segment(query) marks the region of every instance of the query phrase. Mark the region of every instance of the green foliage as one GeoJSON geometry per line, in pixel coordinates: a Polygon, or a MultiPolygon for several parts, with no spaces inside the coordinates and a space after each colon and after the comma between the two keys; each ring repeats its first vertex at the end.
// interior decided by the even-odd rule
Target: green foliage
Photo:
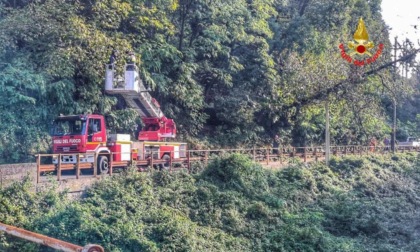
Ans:
{"type": "Polygon", "coordinates": [[[248,193],[256,193],[263,192],[269,186],[264,183],[265,173],[262,167],[248,158],[249,157],[239,154],[234,154],[224,157],[219,157],[214,160],[203,173],[202,176],[206,179],[213,181],[218,184],[223,188],[231,188],[246,192],[250,188],[255,189],[259,187],[258,191],[248,191],[248,193]]]}
{"type": "Polygon", "coordinates": [[[0,162],[32,161],[31,155],[47,149],[49,145],[47,133],[49,125],[44,122],[50,120],[49,113],[46,109],[45,100],[49,92],[46,86],[46,80],[45,76],[36,72],[32,65],[25,63],[25,57],[11,59],[12,62],[0,65],[0,109],[2,112],[2,117],[0,123],[0,162]]]}
{"type": "MultiPolygon", "coordinates": [[[[21,181],[13,183],[10,187],[0,189],[0,222],[10,225],[26,229],[30,229],[34,230],[33,222],[37,216],[47,215],[58,206],[67,201],[65,193],[59,193],[56,191],[57,187],[52,183],[50,187],[43,190],[42,193],[36,193],[30,178],[28,175],[21,181]]],[[[0,251],[42,251],[43,247],[37,244],[31,243],[18,238],[7,236],[0,232],[0,251]]]]}
{"type": "MultiPolygon", "coordinates": [[[[420,203],[418,198],[420,175],[418,156],[411,154],[401,154],[397,156],[373,156],[362,158],[332,159],[330,168],[318,162],[310,165],[297,164],[280,170],[264,170],[244,155],[233,154],[215,159],[202,173],[193,175],[182,172],[170,173],[166,171],[145,173],[129,170],[118,176],[102,179],[88,189],[82,198],[74,200],[65,197],[65,193],[57,193],[54,186],[34,194],[28,180],[0,190],[0,221],[25,228],[77,244],[99,243],[108,251],[227,251],[416,251],[418,238],[415,213],[420,203]]],[[[15,251],[23,248],[27,251],[45,251],[41,247],[4,235],[0,235],[0,248],[5,251],[15,251]]]]}

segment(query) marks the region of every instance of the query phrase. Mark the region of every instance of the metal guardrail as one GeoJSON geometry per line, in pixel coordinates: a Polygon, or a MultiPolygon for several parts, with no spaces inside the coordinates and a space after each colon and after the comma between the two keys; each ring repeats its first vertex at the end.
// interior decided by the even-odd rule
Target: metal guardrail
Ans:
{"type": "MultiPolygon", "coordinates": [[[[165,165],[170,172],[177,168],[173,167],[176,163],[179,167],[186,169],[191,173],[192,164],[199,163],[203,163],[207,165],[209,161],[223,154],[232,153],[239,153],[247,155],[255,161],[265,165],[284,165],[289,163],[294,159],[299,159],[306,163],[325,159],[326,154],[324,146],[315,146],[311,147],[291,147],[273,148],[269,147],[265,148],[221,149],[211,150],[186,150],[186,157],[180,158],[172,158],[172,152],[169,159],[157,159],[153,156],[158,156],[158,152],[151,152],[149,159],[114,162],[112,159],[114,154],[128,154],[126,153],[112,153],[109,155],[110,159],[109,175],[112,175],[115,168],[134,166],[139,167],[139,170],[147,170],[146,168],[165,165]]],[[[41,173],[50,172],[56,172],[57,179],[59,182],[62,178],[62,172],[68,170],[74,170],[76,179],[80,179],[80,171],[93,169],[93,177],[98,177],[97,162],[85,163],[81,163],[79,158],[87,153],[76,154],[78,162],[75,164],[61,164],[61,156],[66,154],[42,154],[36,155],[37,159],[37,183],[40,182],[41,173]],[[51,160],[53,156],[58,157],[58,164],[47,164],[41,160],[44,158],[51,160]]],[[[391,153],[390,147],[386,146],[362,146],[352,145],[350,146],[331,146],[330,150],[330,154],[336,156],[356,155],[383,154],[391,153]]],[[[399,146],[396,152],[420,152],[420,147],[409,147],[399,146]]],[[[97,160],[97,154],[92,153],[95,155],[93,160],[97,160]]]]}
{"type": "Polygon", "coordinates": [[[104,250],[101,246],[92,244],[87,245],[83,247],[50,237],[36,233],[23,229],[5,224],[0,223],[0,230],[10,235],[43,245],[53,248],[60,251],[69,252],[104,252],[104,250]]]}

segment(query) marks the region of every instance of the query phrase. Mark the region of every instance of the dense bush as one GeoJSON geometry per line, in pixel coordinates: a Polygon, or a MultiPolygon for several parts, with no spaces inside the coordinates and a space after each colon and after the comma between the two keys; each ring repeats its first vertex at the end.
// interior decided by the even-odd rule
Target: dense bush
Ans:
{"type": "MultiPolygon", "coordinates": [[[[407,154],[393,157],[387,156],[376,156],[333,159],[329,167],[319,163],[307,165],[296,165],[276,170],[266,170],[243,155],[235,154],[217,158],[203,172],[193,175],[182,172],[173,173],[165,172],[138,173],[130,171],[123,175],[101,180],[89,189],[81,199],[72,201],[53,189],[32,194],[27,182],[17,183],[0,191],[0,221],[18,226],[81,245],[95,243],[103,245],[107,251],[416,251],[419,245],[418,218],[415,214],[420,205],[419,190],[420,174],[417,155],[407,154]]],[[[3,235],[0,238],[0,251],[48,251],[48,249],[3,235]]]]}

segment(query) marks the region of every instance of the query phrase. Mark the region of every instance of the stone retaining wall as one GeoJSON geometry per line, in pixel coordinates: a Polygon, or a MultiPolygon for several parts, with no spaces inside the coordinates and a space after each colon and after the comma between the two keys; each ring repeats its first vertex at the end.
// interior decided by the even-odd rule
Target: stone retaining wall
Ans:
{"type": "MultiPolygon", "coordinates": [[[[33,185],[35,191],[43,190],[57,183],[59,191],[67,190],[72,193],[77,193],[85,190],[97,181],[101,179],[100,175],[96,178],[92,177],[83,177],[79,179],[71,178],[65,178],[60,181],[49,181],[44,178],[41,183],[36,184],[36,163],[26,163],[24,164],[10,164],[0,165],[0,187],[3,188],[8,186],[15,182],[23,181],[23,180],[27,175],[33,185]]],[[[56,175],[51,178],[56,180],[56,175]]]]}
{"type": "Polygon", "coordinates": [[[9,185],[15,181],[21,181],[25,178],[23,177],[29,176],[30,180],[34,183],[35,186],[36,182],[36,163],[25,163],[23,164],[10,164],[0,165],[0,187],[4,187],[9,185]]]}

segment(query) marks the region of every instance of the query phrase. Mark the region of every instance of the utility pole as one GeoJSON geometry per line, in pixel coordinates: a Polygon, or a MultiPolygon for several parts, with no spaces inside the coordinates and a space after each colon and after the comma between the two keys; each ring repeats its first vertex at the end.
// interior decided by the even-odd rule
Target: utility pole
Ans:
{"type": "Polygon", "coordinates": [[[327,167],[329,165],[330,155],[330,138],[329,121],[329,101],[327,98],[325,106],[326,115],[326,119],[325,136],[325,159],[327,167]]]}
{"type": "MultiPolygon", "coordinates": [[[[393,124],[392,129],[391,148],[392,152],[395,153],[396,137],[396,103],[395,90],[392,90],[393,98],[392,97],[393,103],[393,124]]],[[[394,60],[396,61],[397,57],[397,46],[398,44],[397,37],[398,39],[397,35],[394,39],[394,60]]],[[[397,70],[397,63],[395,62],[394,64],[394,68],[396,72],[397,70]]],[[[396,81],[394,76],[394,82],[396,81]]]]}
{"type": "Polygon", "coordinates": [[[401,52],[401,56],[406,56],[413,47],[411,42],[407,39],[403,42],[402,46],[398,41],[397,35],[394,39],[393,51],[394,61],[395,61],[394,66],[394,75],[393,79],[394,83],[394,87],[390,90],[392,94],[393,108],[393,123],[392,130],[391,149],[394,154],[396,150],[396,140],[397,120],[396,113],[397,107],[397,89],[396,91],[397,74],[401,74],[402,78],[408,79],[409,66],[407,62],[404,62],[400,64],[401,69],[401,73],[396,61],[397,59],[397,51],[400,50],[401,52]]]}
{"type": "Polygon", "coordinates": [[[393,153],[395,153],[396,147],[396,115],[396,99],[397,98],[393,97],[393,125],[392,132],[391,149],[393,153]]]}
{"type": "MultiPolygon", "coordinates": [[[[330,124],[329,105],[329,95],[327,95],[327,98],[325,102],[326,125],[325,128],[325,156],[326,166],[329,166],[330,154],[330,124]]],[[[326,65],[325,68],[325,75],[328,79],[328,71],[326,65]]]]}

